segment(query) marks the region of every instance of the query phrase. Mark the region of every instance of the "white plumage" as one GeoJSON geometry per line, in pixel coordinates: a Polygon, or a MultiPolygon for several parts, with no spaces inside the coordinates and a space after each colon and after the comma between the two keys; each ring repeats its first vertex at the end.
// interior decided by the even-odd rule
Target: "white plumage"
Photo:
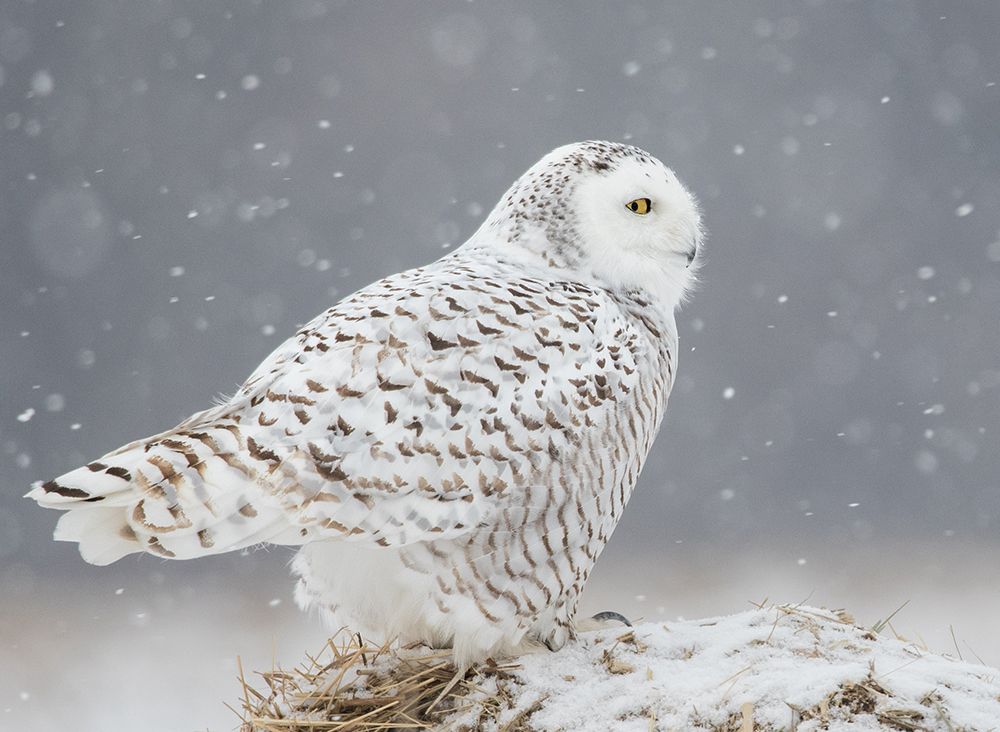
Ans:
{"type": "Polygon", "coordinates": [[[55,538],[79,542],[84,560],[103,565],[137,551],[183,560],[266,542],[302,546],[292,568],[300,578],[295,596],[303,607],[316,606],[333,621],[374,633],[452,646],[460,664],[513,650],[526,636],[559,648],[571,635],[578,594],[624,509],[661,421],[676,367],[677,345],[673,311],[689,285],[701,231],[696,204],[669,169],[639,148],[589,141],[560,148],[542,159],[514,184],[478,231],[460,248],[431,265],[385,278],[353,294],[314,319],[272,353],[228,402],[194,415],[173,429],[123,447],[28,493],[43,506],[66,510],[55,538]]]}

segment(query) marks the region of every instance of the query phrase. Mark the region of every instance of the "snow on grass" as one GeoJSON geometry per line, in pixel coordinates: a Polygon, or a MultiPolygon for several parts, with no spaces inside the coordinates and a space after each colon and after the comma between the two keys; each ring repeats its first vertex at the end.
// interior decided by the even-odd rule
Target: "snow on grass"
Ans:
{"type": "Polygon", "coordinates": [[[1000,671],[950,659],[854,625],[848,617],[813,608],[788,606],[761,609],[721,618],[664,624],[643,624],[626,633],[592,632],[558,654],[524,656],[519,661],[514,709],[500,717],[501,726],[506,716],[539,703],[539,709],[530,716],[531,730],[553,730],[750,729],[743,717],[752,719],[753,729],[836,729],[867,730],[896,729],[991,729],[1000,724],[1000,671]]]}
{"type": "Polygon", "coordinates": [[[264,674],[268,689],[246,692],[243,730],[289,730],[345,727],[354,730],[385,729],[393,725],[451,730],[585,732],[669,730],[795,730],[799,732],[818,730],[1000,730],[1000,670],[928,652],[912,644],[856,625],[847,614],[800,606],[775,606],[712,619],[611,628],[586,632],[558,652],[539,651],[499,664],[488,664],[457,677],[442,653],[412,648],[400,651],[366,645],[355,636],[327,646],[333,658],[317,658],[295,672],[264,674]]]}

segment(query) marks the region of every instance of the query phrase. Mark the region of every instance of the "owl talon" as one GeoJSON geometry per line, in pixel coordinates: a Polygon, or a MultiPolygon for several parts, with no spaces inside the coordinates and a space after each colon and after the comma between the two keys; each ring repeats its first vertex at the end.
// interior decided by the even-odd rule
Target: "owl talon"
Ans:
{"type": "Polygon", "coordinates": [[[599,622],[613,621],[617,621],[631,628],[632,624],[625,616],[615,611],[601,611],[592,616],[592,620],[599,622]]]}

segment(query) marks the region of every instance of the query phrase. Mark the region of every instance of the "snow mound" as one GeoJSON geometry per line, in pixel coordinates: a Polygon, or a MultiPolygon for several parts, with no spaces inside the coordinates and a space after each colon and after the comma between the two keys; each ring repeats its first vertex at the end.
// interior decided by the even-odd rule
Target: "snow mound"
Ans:
{"type": "Polygon", "coordinates": [[[539,651],[500,664],[488,663],[461,676],[448,664],[446,654],[413,647],[370,646],[354,635],[326,646],[331,658],[313,657],[300,669],[261,674],[269,686],[263,693],[245,688],[244,730],[290,730],[328,728],[359,730],[399,728],[497,732],[585,732],[673,730],[836,732],[879,730],[1000,730],[1000,670],[936,654],[859,626],[846,613],[801,606],[773,606],[713,619],[619,627],[585,632],[559,652],[539,651]]]}
{"type": "Polygon", "coordinates": [[[554,654],[533,654],[518,659],[520,666],[501,686],[512,704],[481,729],[501,729],[518,715],[528,722],[527,729],[542,731],[668,730],[681,729],[732,730],[977,730],[1000,729],[1000,670],[951,659],[857,626],[848,615],[809,607],[777,606],[709,620],[642,624],[623,634],[598,631],[581,634],[578,642],[554,654]]]}

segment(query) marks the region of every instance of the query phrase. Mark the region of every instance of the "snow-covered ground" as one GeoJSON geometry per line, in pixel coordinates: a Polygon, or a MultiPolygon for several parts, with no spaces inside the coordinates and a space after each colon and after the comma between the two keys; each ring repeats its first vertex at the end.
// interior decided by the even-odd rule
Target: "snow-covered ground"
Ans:
{"type": "Polygon", "coordinates": [[[927,732],[983,732],[1000,728],[1000,669],[939,654],[898,636],[888,617],[866,628],[845,612],[799,605],[762,606],[736,614],[701,620],[644,623],[630,628],[619,622],[601,623],[555,653],[542,646],[517,658],[492,660],[461,675],[448,663],[449,652],[417,645],[399,646],[370,644],[348,630],[341,631],[318,653],[308,654],[293,668],[264,668],[251,675],[244,696],[245,732],[309,732],[318,728],[342,728],[366,732],[400,727],[467,732],[645,732],[676,730],[724,732],[780,732],[923,730],[927,732]]]}
{"type": "Polygon", "coordinates": [[[558,653],[536,653],[519,658],[520,668],[508,675],[487,679],[481,697],[490,703],[476,705],[451,722],[456,729],[499,730],[519,718],[532,730],[589,732],[694,729],[719,730],[951,730],[988,730],[1000,728],[1000,670],[925,651],[914,643],[896,639],[886,626],[880,634],[856,625],[848,615],[804,606],[784,606],[757,609],[725,617],[681,622],[641,624],[630,630],[620,628],[588,632],[558,653]],[[512,700],[496,709],[496,699],[512,700]]]}

